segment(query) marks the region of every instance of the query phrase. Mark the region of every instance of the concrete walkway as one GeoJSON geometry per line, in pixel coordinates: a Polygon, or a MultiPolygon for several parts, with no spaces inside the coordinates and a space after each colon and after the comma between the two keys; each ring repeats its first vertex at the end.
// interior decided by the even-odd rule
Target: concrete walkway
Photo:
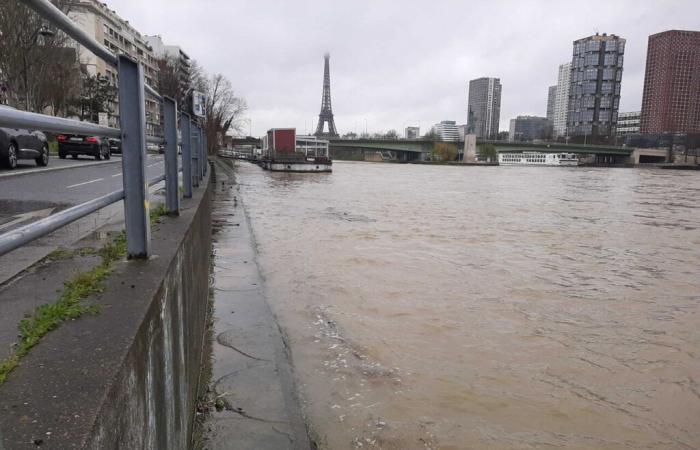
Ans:
{"type": "Polygon", "coordinates": [[[215,199],[213,210],[213,311],[211,389],[212,400],[215,405],[203,426],[204,433],[200,448],[212,450],[243,449],[307,449],[311,448],[295,391],[292,370],[284,342],[265,297],[261,278],[256,261],[255,245],[243,208],[239,201],[233,173],[227,161],[217,162],[215,199]]]}

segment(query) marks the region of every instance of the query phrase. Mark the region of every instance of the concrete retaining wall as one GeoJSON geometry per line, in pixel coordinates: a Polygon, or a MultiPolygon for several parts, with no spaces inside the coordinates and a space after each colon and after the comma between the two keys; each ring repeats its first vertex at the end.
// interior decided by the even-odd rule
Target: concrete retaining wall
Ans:
{"type": "Polygon", "coordinates": [[[97,301],[103,312],[64,325],[52,332],[37,346],[0,390],[0,440],[6,449],[36,448],[38,440],[41,448],[80,449],[187,449],[190,444],[208,302],[211,237],[211,212],[209,183],[207,178],[202,188],[196,190],[193,198],[184,202],[180,218],[165,218],[152,235],[153,259],[120,263],[109,278],[105,292],[97,301]]]}

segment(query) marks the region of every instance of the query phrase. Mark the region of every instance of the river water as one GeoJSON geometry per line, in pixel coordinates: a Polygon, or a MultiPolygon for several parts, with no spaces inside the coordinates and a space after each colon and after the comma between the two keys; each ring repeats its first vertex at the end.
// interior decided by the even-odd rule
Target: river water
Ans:
{"type": "Polygon", "coordinates": [[[303,405],[314,438],[321,448],[448,449],[600,448],[700,448],[700,172],[656,170],[540,167],[455,167],[336,162],[333,175],[267,173],[246,162],[237,167],[241,198],[253,229],[266,296],[289,343],[303,405]]]}

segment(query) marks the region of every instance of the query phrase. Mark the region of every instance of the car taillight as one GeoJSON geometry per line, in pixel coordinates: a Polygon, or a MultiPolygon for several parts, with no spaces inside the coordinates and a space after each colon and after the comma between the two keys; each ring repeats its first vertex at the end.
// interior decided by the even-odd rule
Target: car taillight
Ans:
{"type": "Polygon", "coordinates": [[[89,137],[85,138],[85,141],[89,143],[97,143],[98,141],[99,140],[95,137],[89,137]]]}
{"type": "Polygon", "coordinates": [[[67,136],[63,135],[58,135],[57,137],[57,141],[62,142],[66,140],[67,140],[67,136]]]}

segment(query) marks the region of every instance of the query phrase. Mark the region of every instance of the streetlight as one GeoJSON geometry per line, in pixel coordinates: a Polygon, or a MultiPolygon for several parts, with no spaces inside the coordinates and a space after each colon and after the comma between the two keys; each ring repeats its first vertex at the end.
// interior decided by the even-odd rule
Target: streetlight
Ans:
{"type": "MultiPolygon", "coordinates": [[[[45,38],[56,34],[43,22],[39,29],[32,37],[31,41],[42,47],[45,43],[45,38]],[[40,43],[39,37],[42,38],[40,43]]],[[[23,51],[24,75],[25,101],[25,110],[30,111],[29,102],[29,90],[29,80],[27,54],[31,46],[23,51]]]]}

